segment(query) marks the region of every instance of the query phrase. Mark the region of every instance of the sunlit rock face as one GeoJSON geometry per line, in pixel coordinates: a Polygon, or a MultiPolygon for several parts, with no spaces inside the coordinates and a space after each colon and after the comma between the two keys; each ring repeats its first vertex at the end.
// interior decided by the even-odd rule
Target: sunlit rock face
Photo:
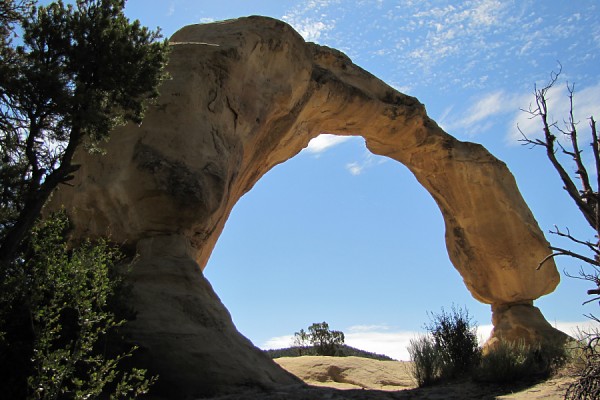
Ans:
{"type": "MultiPolygon", "coordinates": [[[[140,360],[161,376],[156,394],[168,398],[185,398],[252,385],[267,387],[298,382],[261,354],[237,332],[228,313],[201,273],[234,205],[270,168],[293,157],[320,133],[363,136],[370,151],[405,164],[436,201],[445,221],[448,255],[474,297],[494,308],[495,337],[515,337],[527,331],[527,340],[549,340],[561,336],[534,311],[533,300],[554,290],[560,278],[550,259],[539,272],[535,266],[549,254],[548,245],[506,166],[478,144],[459,141],[442,130],[427,114],[419,100],[400,93],[354,64],[348,57],[336,50],[306,42],[290,27],[281,21],[262,17],[248,18],[185,27],[171,37],[170,79],[162,85],[159,101],[150,108],[141,126],[130,125],[113,132],[104,157],[80,153],[77,160],[82,166],[72,187],[64,187],[53,197],[53,206],[65,205],[74,221],[74,236],[81,237],[110,235],[114,241],[136,248],[140,255],[131,275],[133,286],[131,304],[137,311],[137,319],[126,326],[127,337],[141,346],[140,360]],[[519,305],[519,315],[536,314],[535,327],[529,330],[527,318],[514,318],[512,305],[519,305]]],[[[423,279],[424,297],[428,282],[423,279]]]]}

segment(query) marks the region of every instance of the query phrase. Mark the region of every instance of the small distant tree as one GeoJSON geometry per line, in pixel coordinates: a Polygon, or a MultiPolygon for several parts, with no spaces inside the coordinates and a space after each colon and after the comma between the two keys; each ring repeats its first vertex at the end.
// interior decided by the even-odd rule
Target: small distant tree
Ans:
{"type": "Polygon", "coordinates": [[[303,355],[307,355],[307,350],[311,344],[310,343],[309,336],[304,329],[299,330],[301,331],[295,333],[293,343],[293,347],[297,349],[298,353],[298,355],[302,356],[303,355]]]}
{"type": "Polygon", "coordinates": [[[340,331],[330,330],[329,325],[325,322],[320,323],[314,323],[308,327],[308,333],[302,329],[294,335],[294,344],[298,349],[300,354],[306,354],[309,347],[318,355],[327,356],[334,356],[339,346],[343,345],[345,341],[345,337],[344,333],[340,331]]]}
{"type": "Polygon", "coordinates": [[[328,325],[325,321],[321,323],[313,323],[308,329],[311,342],[316,349],[318,355],[331,356],[335,355],[336,349],[345,342],[345,335],[340,331],[330,330],[328,325]]]}

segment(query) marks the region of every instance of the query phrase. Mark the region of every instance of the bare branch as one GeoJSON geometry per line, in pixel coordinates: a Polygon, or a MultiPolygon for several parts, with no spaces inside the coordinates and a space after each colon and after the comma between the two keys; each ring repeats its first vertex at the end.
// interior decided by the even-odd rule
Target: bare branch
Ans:
{"type": "Polygon", "coordinates": [[[576,173],[579,175],[582,187],[582,195],[589,205],[591,201],[593,208],[595,205],[594,199],[589,197],[589,194],[593,192],[590,184],[588,172],[587,171],[582,160],[581,151],[579,148],[577,134],[576,123],[574,119],[573,108],[573,100],[575,87],[573,83],[570,87],[567,82],[567,89],[569,93],[569,116],[568,125],[570,130],[567,135],[570,137],[573,150],[570,154],[575,162],[577,167],[576,173]]]}
{"type": "MultiPolygon", "coordinates": [[[[594,301],[599,300],[600,300],[600,296],[598,297],[596,297],[592,299],[586,301],[581,304],[584,305],[585,305],[594,301]]],[[[588,293],[589,295],[589,290],[588,293]]]]}
{"type": "Polygon", "coordinates": [[[600,255],[600,250],[598,247],[597,243],[593,243],[588,241],[584,241],[576,238],[571,235],[567,227],[567,233],[565,233],[561,232],[557,226],[555,224],[555,231],[550,231],[550,233],[555,234],[559,236],[567,238],[572,241],[578,244],[588,247],[588,249],[597,254],[600,255]]]}
{"type": "Polygon", "coordinates": [[[599,239],[600,237],[600,199],[599,195],[600,187],[600,151],[598,137],[596,127],[596,122],[592,116],[588,119],[590,119],[590,124],[592,139],[591,145],[596,167],[596,172],[597,178],[596,189],[594,193],[596,200],[596,216],[596,228],[599,239]]]}
{"type": "Polygon", "coordinates": [[[532,107],[528,112],[532,117],[539,116],[543,124],[544,140],[544,144],[530,140],[524,135],[526,143],[534,145],[543,145],[546,149],[546,153],[549,160],[554,168],[558,173],[568,194],[572,198],[590,226],[597,231],[599,227],[598,222],[596,206],[597,202],[589,197],[593,195],[589,182],[589,177],[581,159],[581,155],[577,143],[577,133],[575,129],[575,123],[572,116],[572,98],[574,87],[568,86],[571,99],[571,104],[570,119],[572,128],[569,134],[572,140],[573,151],[567,151],[552,133],[552,129],[556,129],[556,123],[548,121],[548,111],[547,96],[548,92],[556,82],[562,70],[562,65],[558,72],[552,72],[550,82],[539,90],[536,85],[534,90],[536,109],[532,107]],[[572,157],[577,165],[577,172],[582,181],[583,191],[580,191],[556,156],[556,147],[558,147],[564,152],[572,157]]]}
{"type": "Polygon", "coordinates": [[[572,257],[593,265],[600,266],[600,262],[572,251],[556,247],[550,246],[549,248],[554,252],[546,257],[538,264],[537,270],[541,269],[542,266],[549,260],[558,256],[563,256],[563,255],[572,257]]]}

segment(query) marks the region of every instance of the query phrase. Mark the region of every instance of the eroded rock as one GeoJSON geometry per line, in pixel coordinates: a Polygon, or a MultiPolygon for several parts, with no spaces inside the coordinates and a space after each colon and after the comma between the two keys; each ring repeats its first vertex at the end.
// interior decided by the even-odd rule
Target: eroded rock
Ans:
{"type": "MultiPolygon", "coordinates": [[[[138,312],[136,321],[128,326],[129,337],[142,346],[146,364],[161,374],[162,393],[177,390],[179,398],[247,385],[269,386],[297,381],[261,355],[234,328],[231,318],[201,273],[235,203],[272,167],[298,154],[317,134],[362,135],[370,152],[397,160],[409,168],[438,204],[446,224],[446,242],[450,258],[475,298],[494,307],[495,336],[512,324],[504,324],[503,314],[512,304],[526,304],[554,290],[560,278],[551,260],[538,272],[535,267],[549,252],[547,242],[524,201],[508,168],[478,144],[459,141],[446,133],[427,115],[419,100],[401,93],[355,65],[342,52],[305,42],[291,27],[280,21],[262,17],[251,17],[211,24],[187,26],[173,35],[169,69],[172,79],[162,84],[159,102],[150,108],[141,126],[129,125],[113,132],[103,157],[79,153],[77,161],[83,165],[71,187],[63,187],[53,198],[54,207],[65,205],[73,217],[76,237],[110,235],[115,241],[138,247],[142,259],[133,270],[134,297],[131,302],[138,312]]],[[[557,335],[551,327],[542,335],[530,334],[529,340],[557,335]]]]}

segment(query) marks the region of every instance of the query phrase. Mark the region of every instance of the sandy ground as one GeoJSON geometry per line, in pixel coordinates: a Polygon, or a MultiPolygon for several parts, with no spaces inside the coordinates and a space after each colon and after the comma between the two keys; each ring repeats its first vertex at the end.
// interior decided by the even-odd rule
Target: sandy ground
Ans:
{"type": "Polygon", "coordinates": [[[380,361],[354,357],[296,357],[275,359],[275,361],[288,371],[301,378],[308,385],[299,385],[284,387],[272,392],[260,392],[254,391],[215,398],[221,400],[340,400],[384,400],[423,399],[427,400],[490,399],[514,400],[537,399],[562,400],[566,389],[573,379],[567,376],[559,376],[543,382],[508,386],[475,384],[469,381],[456,382],[427,388],[417,388],[410,374],[410,362],[380,361]]]}

